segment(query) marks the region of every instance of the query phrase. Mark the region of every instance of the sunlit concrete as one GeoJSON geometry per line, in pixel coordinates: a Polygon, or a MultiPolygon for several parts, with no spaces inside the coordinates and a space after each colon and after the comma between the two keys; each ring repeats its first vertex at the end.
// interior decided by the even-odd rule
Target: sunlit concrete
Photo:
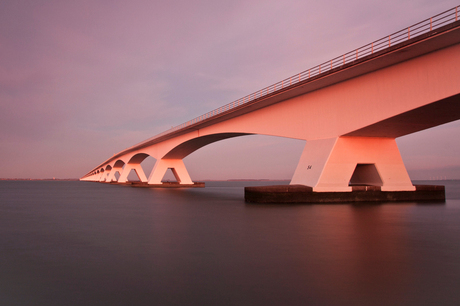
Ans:
{"type": "Polygon", "coordinates": [[[381,191],[415,190],[407,173],[397,147],[395,139],[378,137],[340,137],[334,138],[308,141],[292,179],[291,184],[314,186],[314,191],[351,191],[350,181],[358,165],[367,165],[376,167],[362,167],[360,184],[367,185],[381,186],[381,191]],[[377,169],[377,178],[372,170],[377,169]]]}
{"type": "Polygon", "coordinates": [[[404,44],[327,73],[307,82],[279,91],[274,94],[194,124],[188,123],[186,128],[146,141],[120,152],[97,167],[81,180],[103,180],[99,169],[111,167],[105,182],[115,181],[115,173],[121,173],[118,182],[126,182],[128,174],[134,170],[141,181],[159,185],[166,171],[171,168],[178,182],[185,185],[193,183],[182,160],[186,156],[204,146],[224,139],[252,134],[271,135],[306,140],[307,142],[291,183],[312,186],[314,191],[351,191],[352,177],[362,184],[381,186],[382,191],[408,191],[414,189],[401,158],[395,138],[438,125],[460,119],[460,23],[448,29],[404,44]],[[155,157],[156,163],[149,177],[145,176],[140,164],[147,156],[155,157]]]}

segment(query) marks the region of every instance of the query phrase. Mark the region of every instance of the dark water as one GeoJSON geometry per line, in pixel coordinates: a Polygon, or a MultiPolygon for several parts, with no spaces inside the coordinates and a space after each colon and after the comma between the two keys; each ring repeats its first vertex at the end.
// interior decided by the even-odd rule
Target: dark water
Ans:
{"type": "Polygon", "coordinates": [[[447,181],[437,182],[446,185],[448,199],[445,204],[402,203],[378,205],[248,205],[243,200],[243,186],[254,182],[210,182],[205,189],[189,189],[183,190],[135,188],[94,183],[51,181],[0,181],[0,305],[460,305],[460,182],[447,181]]]}

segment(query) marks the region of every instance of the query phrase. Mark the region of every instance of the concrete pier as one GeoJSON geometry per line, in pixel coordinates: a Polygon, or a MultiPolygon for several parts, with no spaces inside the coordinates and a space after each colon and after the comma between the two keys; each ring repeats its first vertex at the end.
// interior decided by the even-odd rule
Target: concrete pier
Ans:
{"type": "Polygon", "coordinates": [[[181,184],[177,182],[164,182],[160,184],[148,184],[147,182],[133,181],[129,181],[125,183],[111,182],[109,183],[111,184],[124,185],[132,186],[130,187],[149,188],[204,188],[206,183],[202,182],[194,182],[191,184],[181,184]]]}
{"type": "Polygon", "coordinates": [[[245,187],[245,201],[249,203],[298,204],[302,203],[309,204],[324,204],[328,203],[332,204],[356,202],[414,202],[425,201],[445,203],[445,187],[434,185],[415,185],[416,191],[382,191],[379,186],[352,186],[352,192],[315,192],[312,187],[301,185],[276,185],[270,186],[245,187]]]}

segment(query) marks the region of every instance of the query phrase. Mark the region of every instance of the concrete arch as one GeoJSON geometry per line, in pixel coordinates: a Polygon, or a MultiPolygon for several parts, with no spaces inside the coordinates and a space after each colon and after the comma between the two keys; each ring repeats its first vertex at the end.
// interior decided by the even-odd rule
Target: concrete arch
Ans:
{"type": "Polygon", "coordinates": [[[105,166],[104,165],[101,169],[101,175],[99,181],[101,182],[105,182],[110,174],[112,167],[109,165],[105,166]]]}
{"type": "Polygon", "coordinates": [[[217,134],[212,134],[204,136],[193,138],[178,145],[172,149],[166,154],[164,155],[163,159],[182,159],[188,155],[201,148],[209,144],[222,140],[241,136],[254,135],[250,133],[219,133],[217,134]]]}
{"type": "Polygon", "coordinates": [[[99,176],[100,176],[99,180],[103,180],[104,178],[104,173],[105,171],[103,167],[99,170],[99,176]]]}
{"type": "Polygon", "coordinates": [[[155,150],[151,151],[163,157],[158,158],[150,175],[148,180],[148,184],[158,185],[162,184],[162,180],[168,169],[170,169],[175,177],[177,182],[181,184],[193,184],[193,183],[183,162],[183,158],[202,147],[217,141],[240,136],[249,135],[253,133],[235,133],[231,132],[215,133],[202,136],[199,136],[198,130],[196,133],[192,133],[183,138],[168,143],[155,152],[155,150]]]}
{"type": "Polygon", "coordinates": [[[119,179],[118,178],[118,182],[122,183],[126,183],[128,180],[128,176],[133,169],[140,181],[144,183],[148,181],[143,169],[142,168],[141,163],[149,156],[155,159],[154,157],[149,154],[141,152],[138,152],[131,156],[125,165],[119,179]]]}
{"type": "Polygon", "coordinates": [[[197,150],[205,146],[218,141],[236,137],[251,135],[255,135],[257,133],[241,133],[224,131],[226,132],[213,132],[210,134],[199,136],[200,132],[191,133],[180,139],[176,139],[173,141],[161,144],[159,147],[155,145],[130,152],[111,161],[104,165],[101,169],[110,169],[109,173],[106,173],[104,181],[101,175],[97,180],[110,182],[115,181],[122,183],[128,182],[128,176],[133,169],[141,182],[147,182],[150,184],[162,184],[162,180],[168,169],[170,169],[179,183],[184,184],[193,184],[182,159],[197,150]],[[156,160],[148,180],[142,168],[141,164],[147,157],[151,157],[156,160]],[[120,176],[117,180],[115,176],[118,171],[120,176]]]}
{"type": "Polygon", "coordinates": [[[106,180],[108,182],[116,181],[116,176],[115,176],[117,172],[121,175],[123,170],[124,165],[125,167],[125,163],[123,160],[119,159],[114,162],[113,166],[107,165],[107,167],[111,166],[111,170],[106,180]]]}
{"type": "Polygon", "coordinates": [[[118,160],[114,163],[113,168],[120,168],[124,166],[125,164],[125,162],[119,159],[120,160],[118,160]]]}
{"type": "Polygon", "coordinates": [[[127,163],[128,164],[140,164],[145,159],[151,155],[144,153],[137,153],[131,157],[127,163]]]}

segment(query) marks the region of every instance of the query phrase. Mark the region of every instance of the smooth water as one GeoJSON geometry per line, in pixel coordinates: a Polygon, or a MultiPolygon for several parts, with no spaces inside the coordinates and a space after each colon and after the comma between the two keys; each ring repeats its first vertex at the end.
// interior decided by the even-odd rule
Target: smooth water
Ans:
{"type": "Polygon", "coordinates": [[[244,203],[244,186],[253,185],[257,182],[208,182],[205,189],[152,189],[83,182],[47,181],[0,181],[0,305],[395,305],[460,305],[460,181],[435,182],[446,186],[448,200],[443,204],[415,203],[319,205],[256,205],[244,203]]]}

